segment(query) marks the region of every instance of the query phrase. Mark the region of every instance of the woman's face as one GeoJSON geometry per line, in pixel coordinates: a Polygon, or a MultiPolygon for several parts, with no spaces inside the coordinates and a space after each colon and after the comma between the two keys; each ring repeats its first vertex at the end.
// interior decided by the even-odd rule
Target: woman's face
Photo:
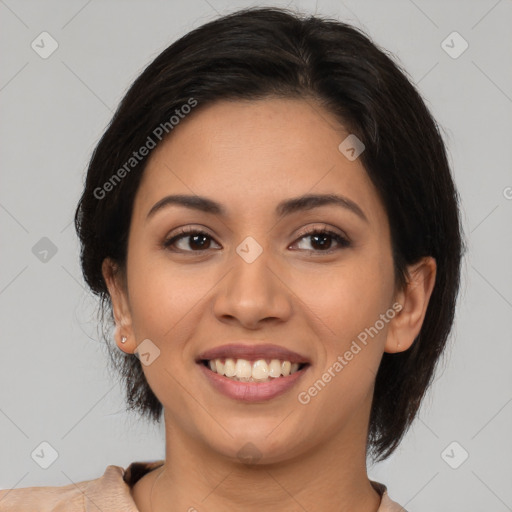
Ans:
{"type": "Polygon", "coordinates": [[[308,100],[268,99],[256,101],[219,102],[196,111],[174,128],[173,135],[153,151],[135,199],[129,236],[125,291],[112,295],[119,327],[128,339],[120,348],[130,353],[144,340],[141,351],[144,373],[154,393],[163,404],[167,427],[202,445],[206,450],[229,457],[253,456],[271,462],[289,459],[337,439],[365,439],[375,376],[384,350],[393,351],[398,338],[393,332],[399,294],[395,287],[389,228],[386,212],[359,158],[350,160],[337,148],[348,135],[328,112],[308,100]],[[244,382],[212,372],[199,360],[206,352],[227,345],[239,345],[205,355],[220,360],[221,371],[255,376],[268,382],[244,382]],[[340,202],[308,201],[282,205],[307,195],[340,195],[340,202]],[[290,366],[282,360],[307,364],[291,376],[268,376],[290,366]],[[190,207],[163,199],[176,195],[190,196],[190,207]],[[183,228],[191,232],[177,238],[183,228]],[[297,354],[297,359],[279,349],[297,354]]]}

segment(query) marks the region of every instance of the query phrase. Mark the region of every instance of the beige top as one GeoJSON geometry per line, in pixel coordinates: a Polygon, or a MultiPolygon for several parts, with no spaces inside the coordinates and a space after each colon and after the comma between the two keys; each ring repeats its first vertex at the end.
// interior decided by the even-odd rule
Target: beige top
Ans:
{"type": "MultiPolygon", "coordinates": [[[[28,487],[24,488],[0,490],[0,511],[5,512],[108,512],[139,512],[130,492],[132,486],[148,472],[161,466],[165,461],[159,460],[148,462],[133,462],[125,469],[119,466],[109,465],[101,477],[64,486],[28,487]]],[[[383,484],[371,481],[372,485],[382,497],[378,512],[408,512],[389,498],[386,488],[383,484]]]]}

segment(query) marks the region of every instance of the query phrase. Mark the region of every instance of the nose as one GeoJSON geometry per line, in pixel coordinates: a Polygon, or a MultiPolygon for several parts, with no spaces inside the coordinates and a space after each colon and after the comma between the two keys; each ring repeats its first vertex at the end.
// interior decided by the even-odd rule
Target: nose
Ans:
{"type": "Polygon", "coordinates": [[[213,312],[220,321],[240,325],[248,329],[255,330],[272,322],[279,323],[287,321],[290,317],[292,312],[292,300],[293,294],[287,286],[284,274],[272,260],[269,250],[264,250],[255,260],[245,259],[238,253],[234,251],[230,261],[231,269],[220,283],[216,294],[213,299],[213,312]]]}

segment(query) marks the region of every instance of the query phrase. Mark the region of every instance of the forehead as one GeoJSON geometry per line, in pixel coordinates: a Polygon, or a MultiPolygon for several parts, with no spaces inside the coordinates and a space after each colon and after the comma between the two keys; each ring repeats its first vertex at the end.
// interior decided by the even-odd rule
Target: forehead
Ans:
{"type": "Polygon", "coordinates": [[[339,193],[358,203],[370,219],[378,220],[385,212],[376,191],[359,158],[351,162],[339,149],[339,144],[350,134],[334,117],[312,100],[296,99],[267,99],[252,101],[222,101],[197,109],[193,114],[181,121],[168,138],[153,150],[143,176],[135,202],[135,213],[144,216],[157,201],[168,194],[195,194],[209,197],[225,205],[228,214],[241,215],[250,210],[253,214],[259,211],[266,212],[284,199],[311,193],[339,193]]]}

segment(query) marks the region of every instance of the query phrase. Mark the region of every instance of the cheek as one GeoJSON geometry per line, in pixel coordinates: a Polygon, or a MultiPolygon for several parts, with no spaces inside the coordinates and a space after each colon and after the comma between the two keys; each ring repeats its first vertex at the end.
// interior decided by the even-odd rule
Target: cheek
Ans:
{"type": "Polygon", "coordinates": [[[337,345],[343,345],[355,338],[360,332],[374,324],[391,306],[391,301],[393,294],[393,272],[391,259],[381,255],[369,256],[370,257],[355,256],[341,265],[331,267],[327,273],[317,273],[313,276],[296,281],[301,290],[301,297],[312,313],[320,319],[323,325],[322,333],[333,341],[337,345]]]}
{"type": "Polygon", "coordinates": [[[394,316],[394,311],[391,307],[392,292],[391,265],[383,266],[374,260],[373,264],[348,265],[329,275],[309,282],[308,307],[314,314],[309,315],[323,347],[316,370],[301,389],[300,404],[311,403],[321,416],[326,408],[333,411],[332,417],[326,426],[335,430],[356,411],[361,411],[361,407],[366,407],[371,399],[374,381],[382,356],[389,323],[394,316]]]}
{"type": "Polygon", "coordinates": [[[189,297],[186,291],[191,288],[184,285],[183,280],[177,272],[170,273],[170,265],[166,265],[163,258],[158,258],[146,251],[142,250],[142,244],[134,245],[129,253],[130,257],[128,263],[128,287],[133,326],[138,340],[149,338],[153,340],[158,340],[177,323],[179,318],[184,315],[184,311],[188,306],[189,297]]]}
{"type": "Polygon", "coordinates": [[[162,348],[169,346],[176,348],[186,341],[191,329],[197,319],[195,317],[200,311],[209,291],[214,287],[219,278],[217,274],[193,265],[178,265],[170,261],[164,252],[139,251],[134,247],[128,266],[128,280],[133,327],[137,340],[150,339],[162,348]]]}

